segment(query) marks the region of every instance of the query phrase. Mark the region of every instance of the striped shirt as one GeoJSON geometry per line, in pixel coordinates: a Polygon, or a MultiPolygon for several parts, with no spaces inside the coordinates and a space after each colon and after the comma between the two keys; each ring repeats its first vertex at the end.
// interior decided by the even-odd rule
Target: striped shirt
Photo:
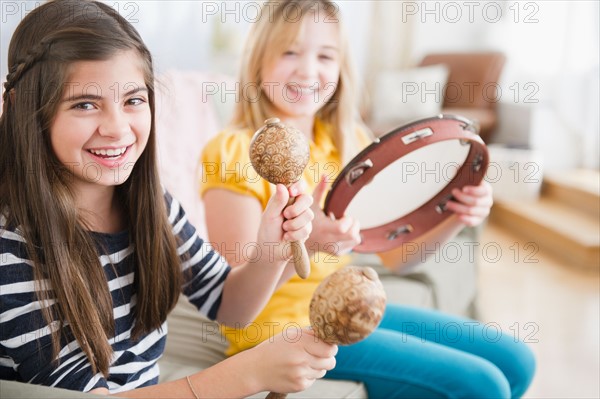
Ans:
{"type": "MultiPolygon", "coordinates": [[[[166,321],[161,327],[135,340],[130,337],[134,321],[132,310],[137,302],[133,286],[133,245],[129,242],[128,231],[113,234],[91,233],[100,248],[104,248],[104,254],[98,257],[105,272],[112,299],[115,324],[115,335],[109,341],[114,352],[108,378],[99,373],[93,374],[88,360],[67,325],[59,354],[59,363],[52,361],[51,331],[57,328],[56,324],[47,325],[40,310],[44,306],[53,306],[54,300],[43,303],[37,300],[35,290],[41,287],[47,290],[47,281],[35,282],[33,276],[33,263],[28,258],[24,239],[17,230],[6,230],[6,218],[0,215],[0,378],[87,392],[93,388],[106,387],[112,394],[158,383],[159,370],[157,362],[164,350],[167,331],[166,321]]],[[[193,226],[189,223],[180,204],[167,193],[165,197],[173,232],[179,239],[178,255],[182,256],[181,270],[188,270],[182,291],[201,313],[214,320],[220,303],[224,281],[230,269],[223,258],[198,236],[193,226]]]]}

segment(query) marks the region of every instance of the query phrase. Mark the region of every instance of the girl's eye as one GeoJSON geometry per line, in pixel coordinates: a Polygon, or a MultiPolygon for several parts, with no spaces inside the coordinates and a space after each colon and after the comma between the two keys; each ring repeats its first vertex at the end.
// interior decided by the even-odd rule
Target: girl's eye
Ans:
{"type": "Polygon", "coordinates": [[[75,104],[72,108],[74,109],[83,110],[93,110],[95,107],[93,103],[89,102],[81,102],[83,103],[79,103],[75,104]]]}
{"type": "Polygon", "coordinates": [[[135,106],[140,105],[146,103],[146,100],[142,98],[134,98],[127,100],[127,102],[128,105],[133,105],[135,106]]]}
{"type": "Polygon", "coordinates": [[[334,60],[335,58],[335,57],[331,55],[327,54],[322,54],[318,57],[322,60],[327,60],[325,61],[334,60]]]}
{"type": "Polygon", "coordinates": [[[285,56],[292,56],[297,55],[297,52],[290,50],[283,52],[284,57],[285,56]]]}

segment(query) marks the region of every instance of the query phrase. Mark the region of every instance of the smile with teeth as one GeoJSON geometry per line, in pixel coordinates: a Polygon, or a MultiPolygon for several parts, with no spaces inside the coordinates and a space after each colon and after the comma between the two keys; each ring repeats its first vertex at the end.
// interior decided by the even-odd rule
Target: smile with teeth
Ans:
{"type": "Polygon", "coordinates": [[[289,85],[288,88],[294,92],[299,93],[303,95],[310,95],[316,92],[316,90],[315,88],[307,87],[301,87],[297,85],[289,85]]]}
{"type": "Polygon", "coordinates": [[[114,159],[118,158],[122,155],[127,151],[128,147],[121,147],[123,148],[105,149],[89,149],[88,152],[89,152],[96,156],[107,159],[114,159]]]}

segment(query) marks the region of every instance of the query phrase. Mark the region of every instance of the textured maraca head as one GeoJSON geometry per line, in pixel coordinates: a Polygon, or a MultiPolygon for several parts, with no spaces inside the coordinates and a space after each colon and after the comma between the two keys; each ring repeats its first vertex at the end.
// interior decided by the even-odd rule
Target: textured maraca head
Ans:
{"type": "Polygon", "coordinates": [[[304,134],[295,128],[283,125],[278,119],[274,118],[266,121],[264,126],[255,133],[251,141],[249,154],[252,165],[259,175],[273,184],[279,184],[290,185],[300,179],[309,159],[309,144],[304,134]]]}
{"type": "Polygon", "coordinates": [[[309,315],[311,324],[317,336],[325,342],[345,345],[357,342],[367,337],[380,323],[385,309],[386,295],[376,272],[370,267],[347,266],[337,271],[323,280],[316,290],[311,301],[309,315]]]}

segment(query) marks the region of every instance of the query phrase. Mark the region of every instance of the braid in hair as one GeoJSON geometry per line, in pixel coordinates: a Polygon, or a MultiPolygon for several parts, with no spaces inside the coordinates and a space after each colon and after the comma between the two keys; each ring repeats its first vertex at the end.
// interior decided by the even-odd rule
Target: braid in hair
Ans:
{"type": "Polygon", "coordinates": [[[10,96],[10,91],[14,89],[17,83],[27,71],[28,71],[37,63],[43,60],[48,53],[52,42],[52,40],[42,40],[40,43],[30,50],[28,52],[24,59],[14,64],[7,75],[4,85],[5,90],[3,96],[4,102],[7,102],[10,96]]]}

